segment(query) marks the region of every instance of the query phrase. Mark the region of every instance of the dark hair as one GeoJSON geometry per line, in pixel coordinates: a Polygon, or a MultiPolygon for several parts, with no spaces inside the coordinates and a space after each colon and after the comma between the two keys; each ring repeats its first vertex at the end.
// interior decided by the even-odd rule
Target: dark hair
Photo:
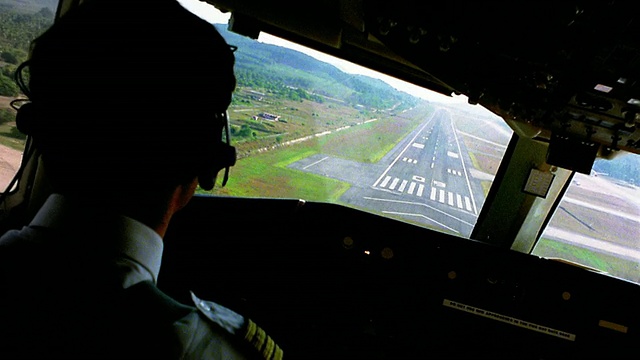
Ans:
{"type": "Polygon", "coordinates": [[[58,191],[72,191],[77,187],[97,186],[122,187],[175,185],[192,179],[204,169],[221,138],[222,123],[214,120],[214,114],[224,112],[230,103],[235,84],[234,57],[229,46],[213,26],[186,10],[176,0],[90,0],[72,10],[35,41],[29,64],[29,95],[35,115],[32,124],[24,125],[42,152],[45,167],[58,191]]]}

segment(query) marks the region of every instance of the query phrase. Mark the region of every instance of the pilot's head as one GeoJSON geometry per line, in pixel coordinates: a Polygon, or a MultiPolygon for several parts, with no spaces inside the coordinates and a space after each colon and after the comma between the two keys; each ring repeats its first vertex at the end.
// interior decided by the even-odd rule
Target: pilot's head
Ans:
{"type": "Polygon", "coordinates": [[[28,67],[29,74],[28,95],[32,103],[27,107],[28,116],[18,115],[18,127],[31,135],[42,153],[46,172],[50,175],[56,191],[71,193],[81,191],[101,192],[140,191],[147,189],[164,189],[199,178],[202,187],[211,188],[217,172],[229,164],[228,155],[219,155],[225,149],[221,142],[224,113],[229,105],[236,83],[233,71],[234,56],[230,47],[212,25],[190,13],[174,0],[140,0],[132,1],[90,0],[61,18],[54,26],[35,41],[28,67]]]}

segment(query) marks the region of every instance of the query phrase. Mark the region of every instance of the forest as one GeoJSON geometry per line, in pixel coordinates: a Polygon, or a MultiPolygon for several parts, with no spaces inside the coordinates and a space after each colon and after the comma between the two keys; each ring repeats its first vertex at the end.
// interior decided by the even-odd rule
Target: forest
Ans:
{"type": "Polygon", "coordinates": [[[20,92],[13,78],[16,67],[21,63],[27,59],[31,40],[37,37],[43,32],[53,23],[54,17],[53,11],[49,7],[44,7],[34,13],[26,13],[18,11],[7,5],[0,4],[0,95],[12,97],[19,95],[20,92]]]}
{"type": "Polygon", "coordinates": [[[310,100],[318,102],[322,102],[323,97],[335,98],[343,100],[352,106],[360,105],[371,108],[382,109],[389,109],[401,103],[407,107],[415,106],[420,100],[409,94],[397,90],[381,80],[361,75],[345,73],[334,66],[297,51],[274,45],[259,42],[228,31],[225,25],[215,24],[216,28],[230,44],[237,46],[235,70],[239,86],[243,87],[252,88],[258,91],[280,96],[289,100],[310,100]]]}

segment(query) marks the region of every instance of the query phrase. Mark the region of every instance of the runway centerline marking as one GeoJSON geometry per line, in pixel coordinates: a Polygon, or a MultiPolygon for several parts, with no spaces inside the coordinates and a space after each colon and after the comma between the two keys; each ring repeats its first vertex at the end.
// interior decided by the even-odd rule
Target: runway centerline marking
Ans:
{"type": "Polygon", "coordinates": [[[411,145],[415,140],[421,133],[433,120],[436,112],[433,112],[430,119],[418,130],[413,138],[409,141],[405,147],[395,159],[391,163],[374,183],[373,186],[376,187],[381,180],[385,177],[390,170],[395,164],[404,154],[411,145]]]}

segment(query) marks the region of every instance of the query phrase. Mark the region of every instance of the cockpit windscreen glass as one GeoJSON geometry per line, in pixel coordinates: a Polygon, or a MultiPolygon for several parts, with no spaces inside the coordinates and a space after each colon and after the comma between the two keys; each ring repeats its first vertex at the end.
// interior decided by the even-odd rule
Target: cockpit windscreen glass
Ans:
{"type": "Polygon", "coordinates": [[[468,104],[466,97],[444,96],[263,33],[256,41],[228,31],[224,16],[215,26],[230,44],[237,46],[235,67],[237,86],[229,112],[232,143],[237,149],[238,162],[230,171],[230,179],[224,188],[217,186],[212,192],[199,191],[200,194],[249,197],[298,199],[339,204],[459,236],[469,238],[513,131],[497,116],[480,106],[468,104]]]}

